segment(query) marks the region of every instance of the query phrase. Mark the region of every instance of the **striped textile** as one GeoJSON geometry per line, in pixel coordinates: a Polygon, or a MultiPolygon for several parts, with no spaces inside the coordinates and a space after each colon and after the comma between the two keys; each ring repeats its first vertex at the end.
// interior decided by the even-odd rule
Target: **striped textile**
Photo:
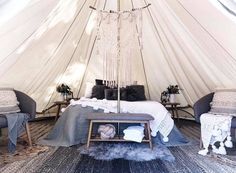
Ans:
{"type": "Polygon", "coordinates": [[[0,88],[0,114],[4,114],[20,112],[20,110],[18,106],[19,102],[18,101],[15,93],[13,89],[7,88],[0,88]]]}
{"type": "Polygon", "coordinates": [[[214,114],[227,115],[236,116],[236,89],[220,89],[222,90],[217,90],[214,95],[213,99],[211,103],[211,109],[209,113],[214,114]]]}

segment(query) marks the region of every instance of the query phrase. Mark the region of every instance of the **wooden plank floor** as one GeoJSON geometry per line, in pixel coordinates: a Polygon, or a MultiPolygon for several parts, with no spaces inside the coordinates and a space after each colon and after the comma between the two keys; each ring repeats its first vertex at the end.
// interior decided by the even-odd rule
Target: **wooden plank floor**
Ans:
{"type": "MultiPolygon", "coordinates": [[[[55,124],[55,122],[54,118],[49,118],[43,120],[31,122],[29,123],[30,129],[31,134],[33,143],[36,143],[37,140],[42,137],[48,134],[48,132],[52,129],[55,124]]],[[[179,128],[182,133],[187,137],[198,141],[200,136],[200,125],[193,121],[187,120],[180,120],[180,123],[181,127],[179,128]]],[[[27,137],[25,131],[20,137],[19,141],[23,141],[21,140],[27,141],[27,137]]],[[[3,137],[6,139],[6,133],[3,137]]],[[[1,149],[1,145],[3,145],[2,143],[0,146],[1,149]]],[[[178,124],[177,125],[178,127],[178,124]]]]}
{"type": "MultiPolygon", "coordinates": [[[[56,151],[53,155],[49,160],[50,163],[44,162],[48,164],[42,166],[37,172],[43,172],[44,169],[49,170],[44,172],[49,172],[55,169],[56,170],[66,169],[70,162],[71,163],[66,172],[81,172],[85,173],[98,172],[114,172],[125,173],[136,172],[134,173],[152,172],[156,170],[163,173],[168,172],[167,167],[168,166],[174,167],[173,170],[177,170],[174,164],[178,165],[178,172],[184,172],[181,170],[187,170],[189,167],[196,166],[192,160],[193,165],[188,165],[191,163],[186,162],[182,162],[184,157],[188,157],[182,154],[184,153],[179,153],[179,149],[172,148],[172,152],[180,158],[179,162],[171,163],[167,164],[167,166],[162,164],[167,163],[160,160],[156,160],[148,162],[140,162],[130,161],[122,159],[117,159],[110,161],[106,161],[96,160],[93,158],[86,155],[82,155],[80,159],[79,154],[74,151],[72,147],[66,148],[61,147],[61,149],[56,151]],[[61,153],[64,153],[62,157],[61,153]]],[[[32,137],[34,143],[41,137],[48,134],[48,132],[52,129],[55,124],[54,119],[50,118],[52,119],[48,119],[29,123],[32,137]]],[[[175,125],[181,125],[180,130],[188,139],[192,139],[198,141],[200,137],[200,125],[193,121],[185,120],[181,120],[180,123],[175,125]]],[[[18,141],[24,140],[28,141],[25,133],[24,132],[18,141]]],[[[20,159],[15,159],[16,161],[20,160],[24,160],[25,158],[18,157],[20,159]]],[[[0,154],[2,151],[1,144],[0,146],[0,154]]],[[[192,172],[190,171],[183,171],[186,172],[192,172]]],[[[58,172],[57,170],[53,172],[58,172]]]]}

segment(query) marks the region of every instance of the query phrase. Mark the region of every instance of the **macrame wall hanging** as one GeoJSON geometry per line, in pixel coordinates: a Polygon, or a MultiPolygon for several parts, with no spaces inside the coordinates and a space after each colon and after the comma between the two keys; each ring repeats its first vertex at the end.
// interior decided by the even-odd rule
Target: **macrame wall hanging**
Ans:
{"type": "Polygon", "coordinates": [[[97,10],[93,7],[89,7],[96,11],[97,15],[97,26],[96,49],[97,59],[102,60],[103,66],[103,83],[110,88],[118,88],[118,105],[117,107],[119,113],[120,109],[120,87],[128,86],[134,84],[132,65],[135,60],[134,52],[138,49],[142,49],[142,10],[150,5],[149,3],[147,6],[141,8],[133,9],[130,11],[111,11],[97,10]]]}

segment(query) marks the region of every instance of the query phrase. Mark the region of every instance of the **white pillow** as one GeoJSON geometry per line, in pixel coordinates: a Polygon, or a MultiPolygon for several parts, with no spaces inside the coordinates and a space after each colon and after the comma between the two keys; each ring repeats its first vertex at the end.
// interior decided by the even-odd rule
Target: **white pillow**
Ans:
{"type": "Polygon", "coordinates": [[[88,82],[86,82],[86,86],[84,96],[86,98],[91,98],[92,94],[92,89],[94,85],[94,83],[88,82]]]}

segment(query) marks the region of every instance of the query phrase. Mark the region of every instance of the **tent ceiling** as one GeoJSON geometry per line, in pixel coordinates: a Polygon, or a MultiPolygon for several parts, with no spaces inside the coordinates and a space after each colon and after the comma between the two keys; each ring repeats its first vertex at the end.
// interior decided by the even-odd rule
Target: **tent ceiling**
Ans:
{"type": "MultiPolygon", "coordinates": [[[[102,61],[96,57],[96,33],[94,29],[94,14],[88,6],[92,5],[100,9],[115,10],[117,6],[117,0],[30,0],[21,0],[25,3],[16,8],[17,0],[0,1],[0,86],[14,87],[31,95],[37,102],[39,112],[57,99],[58,95],[55,90],[56,86],[60,83],[67,83],[72,87],[74,92],[82,96],[86,82],[102,77],[102,61]]],[[[183,105],[192,104],[201,96],[212,91],[217,87],[234,87],[236,83],[236,24],[213,5],[210,1],[202,0],[195,1],[183,0],[120,0],[120,10],[125,10],[151,3],[150,7],[144,11],[143,34],[144,47],[142,51],[138,49],[135,53],[137,60],[135,64],[135,77],[140,84],[144,84],[149,89],[152,100],[159,100],[161,92],[170,84],[179,84],[182,89],[182,94],[177,97],[183,105]]]]}

